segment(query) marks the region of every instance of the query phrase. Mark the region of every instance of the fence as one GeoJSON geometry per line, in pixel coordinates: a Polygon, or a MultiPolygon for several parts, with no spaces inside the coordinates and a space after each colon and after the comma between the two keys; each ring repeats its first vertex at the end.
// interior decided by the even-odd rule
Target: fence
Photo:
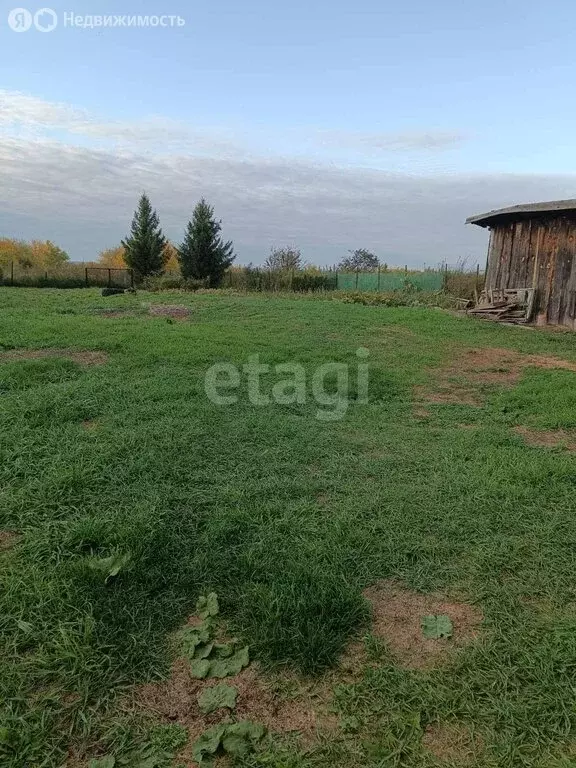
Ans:
{"type": "Polygon", "coordinates": [[[337,290],[337,274],[331,270],[321,271],[273,270],[250,267],[237,267],[228,271],[224,278],[223,287],[249,291],[270,291],[274,292],[283,291],[306,292],[337,290]]]}
{"type": "Polygon", "coordinates": [[[406,288],[433,292],[445,289],[447,280],[452,271],[445,269],[417,271],[380,269],[368,272],[363,271],[341,272],[335,269],[329,269],[317,271],[274,271],[252,267],[235,268],[228,271],[224,280],[224,287],[256,291],[331,291],[335,290],[380,292],[398,291],[406,288]]]}
{"type": "Polygon", "coordinates": [[[407,287],[411,287],[427,291],[438,291],[443,289],[445,281],[445,273],[440,271],[436,272],[431,271],[419,272],[391,272],[387,271],[365,272],[358,271],[351,273],[337,273],[337,286],[339,290],[380,291],[388,291],[401,290],[407,287]]]}
{"type": "MultiPolygon", "coordinates": [[[[435,270],[411,271],[399,269],[381,269],[369,272],[340,272],[334,269],[296,271],[292,270],[275,271],[248,266],[231,268],[225,275],[222,287],[245,291],[277,292],[282,291],[306,292],[343,291],[383,292],[413,289],[434,292],[444,290],[461,297],[472,298],[482,287],[479,269],[474,272],[463,269],[450,269],[446,266],[435,270]]],[[[6,286],[67,288],[106,287],[131,288],[135,283],[133,270],[69,264],[47,270],[24,266],[15,261],[5,266],[0,266],[0,285],[6,286]]],[[[166,288],[186,288],[185,282],[179,273],[166,273],[158,282],[166,288]]]]}
{"type": "Polygon", "coordinates": [[[42,287],[65,288],[100,287],[108,287],[129,288],[134,286],[134,276],[132,270],[112,268],[85,266],[76,264],[64,265],[50,269],[42,269],[35,267],[28,267],[17,262],[12,262],[5,266],[0,266],[0,285],[19,287],[42,287]]]}
{"type": "Polygon", "coordinates": [[[113,287],[124,288],[134,288],[135,282],[133,270],[129,269],[110,268],[98,267],[85,267],[85,286],[91,286],[113,287]]]}

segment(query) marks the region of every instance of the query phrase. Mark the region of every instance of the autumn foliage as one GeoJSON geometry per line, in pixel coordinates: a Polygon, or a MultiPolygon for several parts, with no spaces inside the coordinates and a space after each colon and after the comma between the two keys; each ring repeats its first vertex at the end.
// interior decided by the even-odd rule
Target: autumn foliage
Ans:
{"type": "Polygon", "coordinates": [[[42,241],[36,240],[29,242],[21,240],[6,238],[0,238],[0,266],[6,266],[13,263],[23,269],[41,268],[46,269],[59,267],[69,261],[69,256],[64,250],[50,241],[42,241]]]}
{"type": "MultiPolygon", "coordinates": [[[[119,246],[103,250],[99,255],[97,262],[98,266],[120,269],[127,269],[127,264],[125,258],[125,250],[124,246],[120,245],[119,246]]],[[[165,271],[172,272],[179,272],[179,265],[177,257],[177,249],[168,241],[164,248],[163,254],[165,271]]]]}

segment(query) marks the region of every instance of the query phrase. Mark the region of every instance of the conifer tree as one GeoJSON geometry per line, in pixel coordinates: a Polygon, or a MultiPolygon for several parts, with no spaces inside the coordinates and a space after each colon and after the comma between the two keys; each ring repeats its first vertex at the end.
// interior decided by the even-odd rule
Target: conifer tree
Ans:
{"type": "Polygon", "coordinates": [[[165,265],[164,250],[167,241],[160,228],[159,221],[156,211],[152,207],[148,196],[144,193],[141,197],[132,221],[130,236],[121,242],[125,250],[124,258],[129,268],[133,269],[139,279],[148,276],[162,274],[165,265]]]}
{"type": "Polygon", "coordinates": [[[195,207],[192,220],[188,223],[183,243],[178,247],[178,256],[183,277],[189,279],[204,280],[208,287],[218,287],[221,283],[225,272],[231,265],[235,258],[232,241],[224,242],[220,234],[221,230],[221,222],[214,218],[214,210],[204,198],[195,207]]]}

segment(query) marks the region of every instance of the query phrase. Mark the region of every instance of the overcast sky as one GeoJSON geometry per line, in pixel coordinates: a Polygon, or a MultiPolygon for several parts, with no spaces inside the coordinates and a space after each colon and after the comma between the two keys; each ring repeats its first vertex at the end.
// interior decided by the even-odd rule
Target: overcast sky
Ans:
{"type": "Polygon", "coordinates": [[[367,247],[389,264],[429,265],[463,259],[484,264],[488,233],[463,224],[467,216],[505,205],[576,196],[575,108],[569,100],[576,74],[572,35],[576,20],[576,5],[565,0],[545,4],[515,0],[488,0],[480,6],[454,1],[396,3],[374,0],[275,3],[261,0],[208,3],[129,0],[99,3],[51,3],[59,25],[52,31],[12,31],[7,20],[14,3],[0,3],[0,236],[53,239],[76,260],[91,260],[126,234],[140,192],[148,191],[168,236],[177,242],[198,198],[207,197],[223,222],[225,236],[234,240],[240,263],[263,262],[272,246],[297,245],[308,261],[334,265],[352,248],[367,247]],[[84,28],[65,26],[64,12],[82,15],[180,15],[184,26],[84,28]]]}

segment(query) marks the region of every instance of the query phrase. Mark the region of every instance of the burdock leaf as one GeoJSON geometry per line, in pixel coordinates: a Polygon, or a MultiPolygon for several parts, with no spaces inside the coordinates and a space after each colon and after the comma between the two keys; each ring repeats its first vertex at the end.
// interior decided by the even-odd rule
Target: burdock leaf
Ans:
{"type": "Polygon", "coordinates": [[[235,652],[232,656],[224,658],[210,660],[209,677],[222,678],[239,674],[243,668],[249,665],[249,648],[247,646],[235,652]]]}
{"type": "Polygon", "coordinates": [[[205,714],[208,714],[222,708],[234,709],[236,705],[237,693],[237,689],[231,686],[224,684],[219,684],[207,689],[203,693],[198,696],[198,702],[200,710],[205,714]]]}
{"type": "Polygon", "coordinates": [[[222,659],[230,657],[234,652],[234,647],[233,643],[216,643],[214,646],[214,658],[222,659]]]}
{"type": "Polygon", "coordinates": [[[195,659],[207,659],[210,655],[214,647],[214,643],[210,643],[206,644],[202,644],[197,647],[195,653],[195,659]]]}
{"type": "Polygon", "coordinates": [[[429,639],[451,638],[453,634],[453,624],[449,617],[445,615],[432,616],[426,616],[421,619],[421,626],[424,636],[429,639]]]}
{"type": "Polygon", "coordinates": [[[219,607],[217,595],[216,593],[211,593],[206,596],[201,596],[198,600],[196,606],[197,614],[203,619],[217,616],[219,612],[219,607]]]}
{"type": "Polygon", "coordinates": [[[191,631],[187,628],[180,633],[180,643],[182,650],[189,658],[193,658],[197,648],[202,642],[197,632],[193,630],[191,631]]]}
{"type": "Polygon", "coordinates": [[[116,759],[112,756],[107,756],[97,759],[90,760],[89,764],[89,768],[114,768],[116,764],[116,759]]]}
{"type": "Polygon", "coordinates": [[[234,733],[227,733],[223,736],[222,743],[222,747],[226,753],[238,757],[244,757],[251,751],[252,745],[246,738],[234,733]]]}
{"type": "Polygon", "coordinates": [[[207,608],[209,616],[214,617],[219,614],[219,605],[218,598],[216,593],[210,593],[207,597],[207,608]]]}
{"type": "Polygon", "coordinates": [[[132,560],[132,554],[129,552],[126,553],[116,552],[108,558],[92,558],[89,562],[90,567],[105,574],[105,583],[108,584],[112,579],[116,578],[119,574],[132,560]]]}
{"type": "Polygon", "coordinates": [[[241,757],[246,755],[253,749],[255,744],[261,740],[265,734],[265,730],[264,726],[247,721],[242,722],[226,726],[225,731],[222,737],[222,746],[225,752],[231,755],[241,757]]]}
{"type": "Polygon", "coordinates": [[[190,664],[190,668],[192,676],[199,679],[203,679],[207,677],[210,670],[211,662],[207,660],[201,659],[193,659],[190,664]]]}
{"type": "Polygon", "coordinates": [[[212,633],[212,627],[206,622],[196,626],[186,627],[180,631],[179,638],[183,653],[191,659],[195,657],[203,658],[203,656],[198,656],[197,652],[197,648],[206,644],[210,644],[212,633]]]}
{"type": "Polygon", "coordinates": [[[192,754],[193,759],[201,766],[211,764],[211,760],[215,757],[220,749],[232,756],[244,756],[252,750],[257,742],[262,739],[266,732],[265,728],[261,725],[252,723],[248,721],[243,721],[239,723],[214,726],[203,734],[196,742],[193,747],[192,754]]]}
{"type": "Polygon", "coordinates": [[[211,757],[216,755],[220,746],[222,737],[226,729],[226,725],[217,725],[205,731],[194,744],[192,751],[192,756],[195,761],[201,765],[206,763],[204,763],[206,757],[211,757]]]}

